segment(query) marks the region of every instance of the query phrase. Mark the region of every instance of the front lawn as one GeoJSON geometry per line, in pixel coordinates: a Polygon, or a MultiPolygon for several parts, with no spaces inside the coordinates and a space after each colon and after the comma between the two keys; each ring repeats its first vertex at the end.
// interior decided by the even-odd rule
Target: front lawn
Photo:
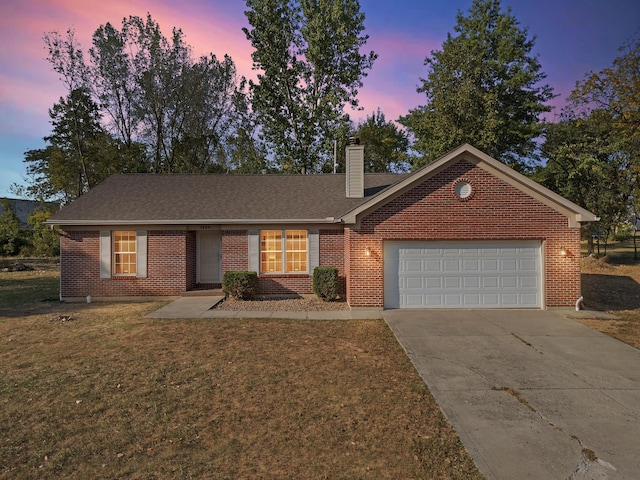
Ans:
{"type": "Polygon", "coordinates": [[[427,389],[383,321],[199,320],[156,320],[143,318],[162,303],[62,304],[53,300],[57,275],[36,272],[0,272],[0,478],[198,478],[411,479],[478,479],[482,478],[427,389]]]}

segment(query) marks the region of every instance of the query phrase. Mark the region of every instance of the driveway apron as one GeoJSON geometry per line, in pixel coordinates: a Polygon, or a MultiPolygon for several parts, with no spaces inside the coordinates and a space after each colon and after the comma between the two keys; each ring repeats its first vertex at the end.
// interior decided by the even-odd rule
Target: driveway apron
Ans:
{"type": "Polygon", "coordinates": [[[640,351],[567,318],[568,310],[387,310],[383,316],[456,431],[481,472],[488,479],[514,480],[521,479],[640,479],[640,351]]]}

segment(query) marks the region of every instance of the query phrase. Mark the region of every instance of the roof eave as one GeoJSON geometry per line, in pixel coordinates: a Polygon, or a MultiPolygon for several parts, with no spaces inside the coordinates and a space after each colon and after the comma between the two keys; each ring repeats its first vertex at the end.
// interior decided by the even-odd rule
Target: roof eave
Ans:
{"type": "Polygon", "coordinates": [[[588,214],[576,214],[576,222],[580,223],[584,223],[595,222],[599,221],[601,218],[590,212],[585,212],[588,214]]]}
{"type": "Polygon", "coordinates": [[[323,219],[177,219],[155,220],[61,220],[49,219],[44,224],[55,226],[97,226],[102,225],[107,226],[130,225],[192,225],[215,224],[235,225],[238,224],[334,224],[341,223],[343,219],[332,217],[328,217],[323,219]]]}

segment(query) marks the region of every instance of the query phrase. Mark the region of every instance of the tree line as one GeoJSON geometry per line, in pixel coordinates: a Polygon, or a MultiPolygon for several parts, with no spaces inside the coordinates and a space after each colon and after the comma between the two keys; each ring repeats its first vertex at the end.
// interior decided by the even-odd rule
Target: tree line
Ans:
{"type": "Polygon", "coordinates": [[[334,151],[338,151],[338,172],[344,168],[344,148],[350,135],[358,135],[365,146],[367,172],[404,171],[421,166],[467,142],[602,217],[592,229],[605,236],[611,234],[636,211],[639,138],[639,81],[640,37],[625,44],[610,67],[579,80],[557,122],[544,121],[552,108],[547,103],[555,97],[537,56],[532,53],[536,40],[498,0],[474,0],[468,12],[458,12],[455,25],[440,48],[425,57],[426,74],[417,90],[425,95],[425,104],[390,122],[379,109],[355,126],[346,110],[358,108],[358,92],[377,58],[376,52],[366,50],[365,17],[357,0],[246,0],[248,26],[242,30],[253,48],[252,59],[257,79],[248,81],[237,73],[233,59],[212,54],[195,58],[182,30],[175,27],[167,38],[151,16],[124,18],[119,28],[108,23],[97,28],[90,48],[84,51],[72,32],[45,34],[48,60],[68,91],[49,111],[52,129],[45,148],[26,151],[27,184],[13,188],[27,197],[72,201],[115,172],[176,173],[328,173],[334,169],[334,151]]]}
{"type": "Polygon", "coordinates": [[[59,237],[51,228],[44,223],[55,209],[54,205],[41,204],[27,216],[27,224],[24,225],[8,199],[2,198],[0,202],[0,257],[26,256],[43,257],[54,257],[59,255],[59,237]]]}

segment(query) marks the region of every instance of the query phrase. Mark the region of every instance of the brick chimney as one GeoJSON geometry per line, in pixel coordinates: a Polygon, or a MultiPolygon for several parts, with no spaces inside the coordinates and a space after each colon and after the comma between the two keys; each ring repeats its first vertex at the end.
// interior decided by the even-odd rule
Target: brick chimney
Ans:
{"type": "Polygon", "coordinates": [[[364,198],[364,146],[359,145],[359,140],[356,136],[349,139],[349,144],[346,148],[346,198],[364,198]]]}

